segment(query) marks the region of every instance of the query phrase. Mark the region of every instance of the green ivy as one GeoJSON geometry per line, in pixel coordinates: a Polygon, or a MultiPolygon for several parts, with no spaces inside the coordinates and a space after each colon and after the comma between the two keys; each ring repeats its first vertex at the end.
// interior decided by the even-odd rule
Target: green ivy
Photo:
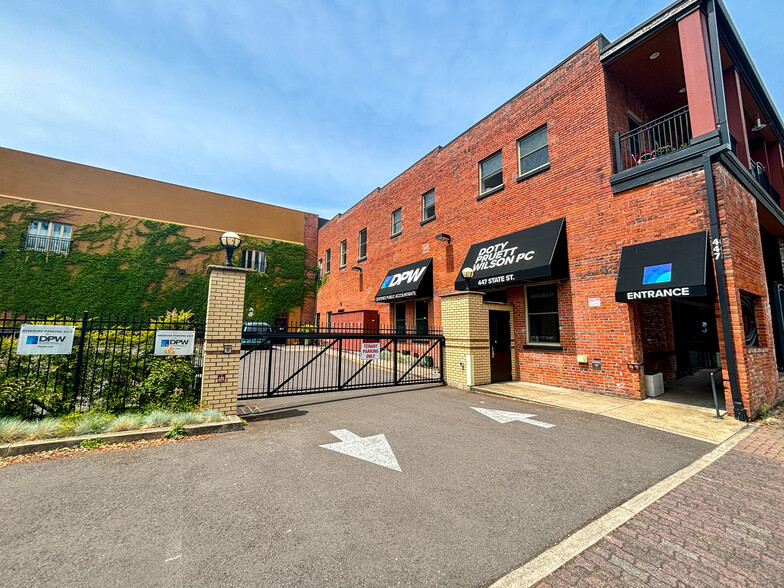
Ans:
{"type": "MultiPolygon", "coordinates": [[[[35,203],[10,203],[0,207],[0,274],[0,311],[9,310],[37,315],[72,314],[87,310],[99,315],[125,317],[143,314],[157,316],[173,308],[191,309],[199,317],[205,317],[208,286],[207,265],[223,262],[223,251],[219,244],[204,244],[203,237],[195,238],[186,235],[182,225],[144,220],[122,219],[104,214],[97,222],[75,227],[71,249],[68,255],[19,250],[21,235],[27,232],[31,220],[47,220],[69,224],[67,212],[39,210],[35,203]],[[176,269],[187,264],[191,267],[197,259],[196,268],[181,276],[176,269]]],[[[267,274],[250,273],[247,280],[246,307],[254,306],[256,320],[270,320],[294,307],[301,305],[306,297],[315,295],[316,284],[304,274],[306,249],[303,245],[243,237],[243,248],[265,251],[268,262],[267,274]]],[[[307,268],[310,275],[314,268],[307,268]]]]}

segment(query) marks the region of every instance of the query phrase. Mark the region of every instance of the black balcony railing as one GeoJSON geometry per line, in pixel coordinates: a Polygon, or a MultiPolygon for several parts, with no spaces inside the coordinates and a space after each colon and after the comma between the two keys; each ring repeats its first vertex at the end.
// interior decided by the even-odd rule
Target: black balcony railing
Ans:
{"type": "Polygon", "coordinates": [[[20,250],[44,252],[51,252],[59,254],[65,254],[69,253],[71,245],[71,239],[58,237],[34,235],[30,234],[22,234],[20,238],[20,250]]]}
{"type": "Polygon", "coordinates": [[[752,160],[751,162],[750,173],[768,194],[773,195],[770,182],[766,171],[761,163],[752,160]]]}
{"type": "Polygon", "coordinates": [[[644,124],[624,134],[615,133],[616,171],[620,172],[649,162],[689,146],[691,135],[688,106],[684,106],[666,115],[644,124]]]}

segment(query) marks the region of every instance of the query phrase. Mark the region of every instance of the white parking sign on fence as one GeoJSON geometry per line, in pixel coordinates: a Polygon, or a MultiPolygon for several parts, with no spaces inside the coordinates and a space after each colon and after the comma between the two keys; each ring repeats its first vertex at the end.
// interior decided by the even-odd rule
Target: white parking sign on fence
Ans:
{"type": "Polygon", "coordinates": [[[72,351],[75,326],[53,325],[33,325],[23,324],[20,330],[17,348],[17,355],[69,355],[72,351]]]}
{"type": "Polygon", "coordinates": [[[361,360],[365,361],[370,360],[378,359],[380,352],[380,342],[362,342],[361,353],[361,360]]]}
{"type": "Polygon", "coordinates": [[[193,355],[194,351],[195,331],[171,330],[157,330],[154,355],[158,356],[169,355],[193,355]]]}

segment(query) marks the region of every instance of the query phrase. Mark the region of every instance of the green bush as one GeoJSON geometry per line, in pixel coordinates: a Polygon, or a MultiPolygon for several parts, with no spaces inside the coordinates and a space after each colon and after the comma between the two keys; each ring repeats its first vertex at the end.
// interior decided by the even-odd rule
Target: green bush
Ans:
{"type": "Polygon", "coordinates": [[[196,370],[192,364],[190,357],[159,357],[153,361],[149,374],[138,388],[138,406],[144,410],[159,408],[178,411],[185,411],[193,409],[198,404],[198,393],[193,388],[196,370]]]}

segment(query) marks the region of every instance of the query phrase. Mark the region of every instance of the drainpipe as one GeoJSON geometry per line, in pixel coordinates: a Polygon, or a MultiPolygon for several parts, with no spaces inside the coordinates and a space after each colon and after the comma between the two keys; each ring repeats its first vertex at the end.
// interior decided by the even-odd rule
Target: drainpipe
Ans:
{"type": "Polygon", "coordinates": [[[724,259],[721,238],[717,207],[717,198],[712,167],[713,156],[727,149],[725,145],[704,154],[703,161],[710,225],[711,246],[714,263],[722,325],[723,336],[728,376],[732,397],[734,417],[739,421],[748,422],[748,416],[741,397],[737,369],[735,348],[729,313],[729,306],[724,259]]]}

